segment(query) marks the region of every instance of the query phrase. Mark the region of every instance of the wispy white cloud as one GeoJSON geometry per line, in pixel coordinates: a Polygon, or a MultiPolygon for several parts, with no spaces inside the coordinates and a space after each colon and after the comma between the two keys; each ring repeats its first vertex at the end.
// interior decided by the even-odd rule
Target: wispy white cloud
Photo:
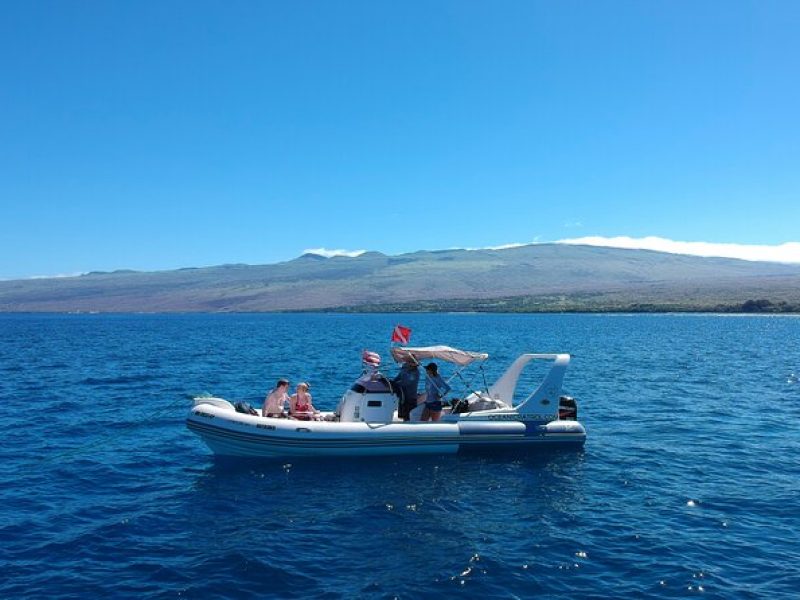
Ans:
{"type": "Polygon", "coordinates": [[[82,276],[88,274],[85,272],[76,272],[74,273],[61,274],[51,275],[40,275],[30,276],[25,279],[41,279],[64,278],[69,278],[82,276]]]}
{"type": "Polygon", "coordinates": [[[579,221],[568,221],[570,222],[565,222],[563,226],[566,228],[581,228],[583,227],[583,223],[579,221]]]}
{"type": "Polygon", "coordinates": [[[470,251],[481,250],[502,250],[520,247],[530,245],[534,242],[529,242],[527,243],[512,243],[494,246],[478,247],[463,248],[457,247],[453,247],[450,249],[457,250],[466,250],[470,251]]]}
{"type": "Polygon", "coordinates": [[[631,249],[644,249],[670,253],[710,257],[718,257],[733,258],[754,261],[763,261],[787,263],[800,263],[800,242],[789,242],[777,245],[752,245],[729,243],[689,242],[672,240],[664,238],[651,236],[642,238],[633,238],[625,236],[610,237],[594,236],[559,240],[555,243],[598,246],[631,249]]]}
{"type": "Polygon", "coordinates": [[[314,254],[328,258],[336,256],[357,257],[366,252],[366,250],[357,250],[353,251],[340,249],[312,248],[304,250],[304,254],[314,254]]]}
{"type": "Polygon", "coordinates": [[[76,272],[74,273],[65,274],[47,275],[21,276],[17,277],[4,277],[0,278],[0,281],[36,280],[43,279],[66,278],[77,277],[88,274],[84,272],[76,272]]]}
{"type": "Polygon", "coordinates": [[[484,250],[503,250],[527,246],[539,243],[539,235],[534,240],[522,243],[511,243],[493,246],[475,247],[451,247],[450,250],[465,250],[469,251],[484,250]]]}

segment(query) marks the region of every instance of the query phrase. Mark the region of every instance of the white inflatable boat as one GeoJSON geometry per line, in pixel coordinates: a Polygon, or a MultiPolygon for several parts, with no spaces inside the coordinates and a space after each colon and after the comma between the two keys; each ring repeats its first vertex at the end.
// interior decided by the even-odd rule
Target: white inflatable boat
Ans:
{"type": "MultiPolygon", "coordinates": [[[[335,411],[319,413],[319,420],[302,421],[289,418],[266,417],[239,412],[231,402],[218,397],[197,397],[187,419],[187,428],[198,434],[216,455],[266,457],[440,454],[479,450],[519,448],[525,451],[541,447],[565,446],[580,447],[585,443],[585,429],[577,419],[577,406],[573,398],[562,394],[562,381],[570,359],[569,354],[523,354],[517,358],[497,381],[483,390],[472,391],[457,399],[450,399],[438,422],[406,421],[397,417],[398,398],[388,378],[376,368],[366,368],[360,377],[344,395],[335,411]],[[521,372],[533,360],[550,361],[550,368],[540,385],[528,396],[514,405],[515,392],[521,372]]],[[[460,377],[460,367],[486,360],[487,354],[463,351],[445,346],[418,348],[392,347],[392,355],[398,363],[409,362],[418,365],[424,360],[432,359],[452,363],[457,369],[451,380],[460,377]]]]}

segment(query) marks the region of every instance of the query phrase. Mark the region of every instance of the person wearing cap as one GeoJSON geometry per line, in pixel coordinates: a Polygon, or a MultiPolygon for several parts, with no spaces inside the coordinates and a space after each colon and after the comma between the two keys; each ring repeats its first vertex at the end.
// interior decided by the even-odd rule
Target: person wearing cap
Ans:
{"type": "Polygon", "coordinates": [[[275,387],[265,398],[262,409],[262,416],[267,417],[280,417],[284,416],[284,407],[288,399],[287,391],[289,387],[289,381],[285,379],[279,379],[275,387]]]}
{"type": "Polygon", "coordinates": [[[421,417],[421,421],[439,421],[442,411],[442,397],[449,392],[452,388],[439,376],[437,364],[432,362],[425,366],[426,376],[426,382],[425,407],[421,417]]]}

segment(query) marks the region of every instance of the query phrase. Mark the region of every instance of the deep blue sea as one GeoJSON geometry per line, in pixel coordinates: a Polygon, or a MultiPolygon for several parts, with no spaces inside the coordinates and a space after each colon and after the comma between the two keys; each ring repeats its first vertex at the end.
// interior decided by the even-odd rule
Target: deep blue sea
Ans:
{"type": "Polygon", "coordinates": [[[661,315],[289,315],[2,315],[0,325],[0,598],[646,598],[800,598],[800,317],[661,315]],[[367,347],[387,357],[390,332],[398,321],[413,328],[412,345],[447,344],[491,354],[486,369],[492,379],[522,352],[570,352],[573,357],[564,388],[579,400],[579,415],[589,434],[585,449],[519,457],[485,456],[259,461],[218,460],[184,425],[192,396],[205,392],[258,404],[278,377],[310,381],[316,405],[330,410],[360,371],[360,352],[367,347]]]}

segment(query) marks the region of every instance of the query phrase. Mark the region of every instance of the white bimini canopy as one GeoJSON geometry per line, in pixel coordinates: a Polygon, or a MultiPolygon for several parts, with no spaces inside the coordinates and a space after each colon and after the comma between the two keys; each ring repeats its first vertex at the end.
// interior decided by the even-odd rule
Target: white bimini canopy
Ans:
{"type": "Polygon", "coordinates": [[[436,359],[455,364],[461,366],[465,366],[475,361],[482,361],[488,359],[488,354],[461,350],[447,346],[439,345],[440,346],[420,347],[415,348],[405,347],[395,347],[391,349],[391,353],[395,361],[399,363],[404,362],[411,362],[419,364],[423,360],[432,359],[436,359]]]}

